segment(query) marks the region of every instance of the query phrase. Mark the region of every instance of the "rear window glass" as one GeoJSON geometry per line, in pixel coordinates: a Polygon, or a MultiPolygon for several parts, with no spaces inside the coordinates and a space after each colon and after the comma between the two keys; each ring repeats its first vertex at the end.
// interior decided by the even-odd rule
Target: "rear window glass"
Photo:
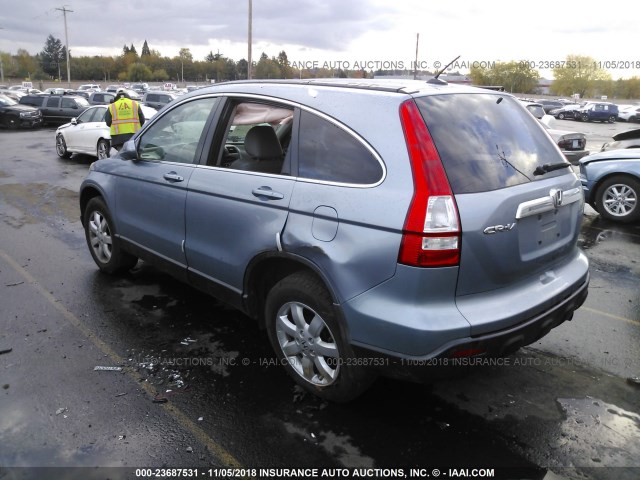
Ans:
{"type": "Polygon", "coordinates": [[[541,176],[534,176],[533,172],[540,164],[565,162],[563,156],[547,135],[537,120],[511,97],[492,94],[457,94],[453,95],[436,95],[417,98],[416,102],[434,140],[454,193],[472,193],[495,190],[532,181],[567,174],[567,169],[556,170],[541,176]]]}

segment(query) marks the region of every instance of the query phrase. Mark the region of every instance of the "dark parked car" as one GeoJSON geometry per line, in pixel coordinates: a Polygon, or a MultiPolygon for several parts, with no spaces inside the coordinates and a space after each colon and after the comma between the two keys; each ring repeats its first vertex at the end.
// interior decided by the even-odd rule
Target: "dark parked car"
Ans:
{"type": "Polygon", "coordinates": [[[100,92],[95,92],[91,93],[88,100],[91,105],[107,105],[113,102],[115,98],[115,93],[106,92],[105,90],[100,92]]]}
{"type": "Polygon", "coordinates": [[[582,107],[575,113],[576,119],[584,121],[596,121],[613,123],[616,121],[618,114],[618,107],[614,104],[606,102],[592,102],[582,107]]]}
{"type": "Polygon", "coordinates": [[[583,185],[585,200],[605,218],[614,221],[625,223],[640,221],[640,149],[624,149],[622,150],[612,150],[590,155],[580,160],[580,178],[583,185]]]}
{"type": "Polygon", "coordinates": [[[173,93],[157,91],[150,91],[145,93],[142,101],[145,105],[158,109],[162,108],[164,106],[178,97],[173,93]]]}
{"type": "Polygon", "coordinates": [[[0,125],[8,128],[31,127],[36,127],[41,125],[43,121],[41,112],[37,108],[19,104],[19,103],[5,95],[0,94],[0,125]]]}
{"type": "Polygon", "coordinates": [[[544,109],[545,113],[550,114],[551,110],[554,110],[563,107],[564,105],[562,102],[555,100],[538,99],[536,102],[542,105],[543,109],[544,109]]]}
{"type": "Polygon", "coordinates": [[[568,119],[575,119],[576,113],[581,107],[583,105],[577,104],[568,104],[559,108],[551,110],[548,113],[556,118],[561,120],[568,119]]]}
{"type": "Polygon", "coordinates": [[[44,123],[65,123],[78,116],[86,109],[90,106],[88,102],[85,98],[71,95],[45,94],[40,94],[36,95],[26,95],[19,100],[21,104],[33,106],[39,108],[42,113],[44,123]]]}
{"type": "Polygon", "coordinates": [[[127,272],[141,258],[243,311],[265,328],[279,362],[300,386],[329,400],[346,401],[364,391],[377,373],[433,377],[437,368],[467,357],[505,355],[537,340],[570,317],[586,298],[589,279],[587,258],[577,245],[584,205],[580,180],[536,119],[508,93],[454,85],[406,81],[397,83],[330,79],[324,80],[222,83],[186,94],[160,110],[115,156],[95,162],[80,188],[80,209],[89,251],[103,273],[127,272]],[[436,368],[407,369],[409,360],[436,368]]]}

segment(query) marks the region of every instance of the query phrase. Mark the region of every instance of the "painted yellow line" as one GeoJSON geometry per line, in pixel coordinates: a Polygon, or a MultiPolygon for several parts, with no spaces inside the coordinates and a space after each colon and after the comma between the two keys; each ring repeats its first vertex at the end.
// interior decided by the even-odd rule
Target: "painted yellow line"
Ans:
{"type": "Polygon", "coordinates": [[[601,315],[613,319],[631,324],[636,326],[640,326],[640,321],[635,320],[622,317],[605,312],[595,309],[583,306],[579,308],[599,315],[601,315]]]}
{"type": "MultiPolygon", "coordinates": [[[[35,278],[10,256],[0,248],[0,256],[50,303],[57,310],[61,313],[66,320],[76,328],[116,364],[124,365],[125,360],[103,341],[49,292],[41,286],[35,278]]],[[[168,404],[162,404],[166,412],[176,420],[184,429],[188,431],[225,465],[232,468],[243,469],[243,465],[230,453],[223,447],[210,438],[206,433],[185,414],[174,405],[168,404]]],[[[152,385],[145,381],[144,377],[137,372],[128,368],[122,370],[130,377],[153,398],[160,393],[152,385]]]]}

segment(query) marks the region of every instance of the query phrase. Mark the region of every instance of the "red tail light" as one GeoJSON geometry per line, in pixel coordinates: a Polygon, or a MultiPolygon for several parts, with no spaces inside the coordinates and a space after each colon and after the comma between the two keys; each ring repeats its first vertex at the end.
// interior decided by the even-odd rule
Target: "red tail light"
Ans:
{"type": "Polygon", "coordinates": [[[432,139],[415,102],[410,100],[403,103],[400,108],[400,115],[412,168],[414,187],[414,193],[405,223],[398,261],[403,264],[420,267],[458,266],[460,257],[460,232],[458,212],[450,186],[440,158],[432,139]]]}

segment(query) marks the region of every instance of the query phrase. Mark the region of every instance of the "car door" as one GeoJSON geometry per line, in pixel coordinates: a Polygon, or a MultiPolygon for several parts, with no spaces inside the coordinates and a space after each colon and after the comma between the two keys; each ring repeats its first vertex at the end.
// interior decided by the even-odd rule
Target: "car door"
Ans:
{"type": "Polygon", "coordinates": [[[97,143],[100,138],[108,137],[109,129],[104,121],[104,117],[107,106],[98,106],[86,110],[77,117],[75,125],[69,127],[66,137],[67,148],[72,151],[95,155],[97,143]]]}
{"type": "Polygon", "coordinates": [[[238,297],[242,290],[244,274],[251,260],[262,253],[278,251],[280,235],[287,220],[289,204],[295,180],[288,172],[288,148],[294,111],[291,106],[234,98],[227,101],[217,129],[221,139],[212,149],[207,165],[196,169],[190,179],[186,208],[186,251],[191,282],[203,281],[218,297],[221,289],[238,297]],[[246,140],[254,137],[251,131],[254,126],[267,135],[250,148],[246,140]],[[283,129],[289,132],[282,138],[278,139],[277,132],[283,129]]]}
{"type": "MultiPolygon", "coordinates": [[[[204,97],[183,102],[163,114],[144,129],[135,141],[135,160],[122,162],[114,173],[117,177],[116,190],[116,209],[119,222],[118,227],[121,238],[139,250],[139,256],[151,255],[160,260],[159,264],[179,277],[185,272],[186,260],[184,252],[186,187],[200,157],[209,119],[218,101],[215,97],[204,97]]],[[[130,152],[120,152],[124,158],[129,158],[130,152]]],[[[124,149],[133,148],[130,141],[124,149]]]]}
{"type": "Polygon", "coordinates": [[[46,98],[43,107],[43,114],[46,118],[46,120],[53,121],[59,121],[61,113],[60,102],[60,96],[51,96],[46,98]]]}

